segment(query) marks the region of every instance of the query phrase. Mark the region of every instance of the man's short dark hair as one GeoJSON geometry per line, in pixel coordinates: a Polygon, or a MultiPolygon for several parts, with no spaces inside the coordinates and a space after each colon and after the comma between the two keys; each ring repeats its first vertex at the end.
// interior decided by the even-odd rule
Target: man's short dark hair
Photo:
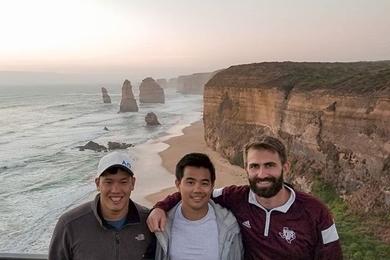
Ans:
{"type": "Polygon", "coordinates": [[[268,135],[264,135],[252,141],[245,145],[244,150],[243,156],[245,168],[247,165],[247,158],[249,149],[262,150],[266,150],[278,153],[280,160],[283,166],[287,161],[287,157],[286,148],[284,144],[277,138],[268,135]]]}
{"type": "Polygon", "coordinates": [[[200,153],[189,153],[180,159],[176,166],[176,178],[179,182],[183,178],[184,172],[185,167],[190,166],[196,167],[200,168],[201,167],[205,168],[209,170],[210,174],[211,183],[214,183],[216,178],[215,173],[215,169],[213,164],[210,159],[206,154],[200,153]]]}

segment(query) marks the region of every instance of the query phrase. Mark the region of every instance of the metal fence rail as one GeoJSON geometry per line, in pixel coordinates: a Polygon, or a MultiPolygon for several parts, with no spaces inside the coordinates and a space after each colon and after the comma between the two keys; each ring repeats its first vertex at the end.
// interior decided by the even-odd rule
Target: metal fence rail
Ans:
{"type": "Polygon", "coordinates": [[[48,256],[44,254],[23,254],[5,253],[0,253],[0,260],[47,260],[48,258],[48,256]]]}

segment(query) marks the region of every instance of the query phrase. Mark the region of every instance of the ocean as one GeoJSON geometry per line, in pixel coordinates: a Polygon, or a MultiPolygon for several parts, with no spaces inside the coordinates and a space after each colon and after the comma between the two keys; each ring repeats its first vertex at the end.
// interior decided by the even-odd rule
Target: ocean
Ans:
{"type": "MultiPolygon", "coordinates": [[[[105,153],[88,150],[80,151],[77,146],[85,145],[90,140],[106,146],[108,141],[135,144],[126,150],[136,161],[136,175],[137,181],[134,193],[134,199],[139,202],[145,204],[144,195],[155,192],[162,188],[173,186],[173,176],[161,167],[158,152],[168,147],[162,141],[179,134],[183,128],[202,118],[203,98],[199,95],[185,95],[177,93],[174,89],[165,89],[165,104],[138,104],[140,112],[118,113],[121,96],[121,86],[105,86],[112,100],[112,104],[103,104],[100,86],[27,86],[23,87],[0,87],[0,253],[47,253],[52,232],[59,216],[66,211],[92,198],[97,192],[93,181],[98,162],[105,153]],[[148,112],[156,113],[162,126],[146,127],[144,119],[148,112]],[[163,178],[155,178],[156,174],[163,178]],[[103,130],[106,126],[110,131],[103,130]]],[[[138,89],[133,86],[133,91],[138,102],[138,89]]]]}

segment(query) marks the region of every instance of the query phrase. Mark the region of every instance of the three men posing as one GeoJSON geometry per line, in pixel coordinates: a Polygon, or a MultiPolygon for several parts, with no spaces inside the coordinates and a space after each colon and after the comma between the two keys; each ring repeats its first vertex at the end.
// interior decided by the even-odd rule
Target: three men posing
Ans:
{"type": "MultiPolygon", "coordinates": [[[[295,190],[283,182],[283,177],[289,170],[285,146],[278,139],[266,135],[260,140],[246,145],[243,158],[250,185],[232,186],[214,190],[215,170],[207,155],[194,153],[184,156],[176,166],[176,185],[180,193],[176,193],[159,202],[148,218],[148,226],[157,235],[156,259],[241,259],[244,245],[246,259],[343,259],[336,228],[330,213],[324,204],[312,196],[295,190]],[[239,224],[228,210],[221,208],[215,202],[232,211],[239,224]],[[213,192],[213,201],[209,199],[213,192]],[[168,219],[164,211],[168,211],[168,219]],[[239,228],[242,235],[242,243],[239,228]]],[[[131,201],[129,197],[134,187],[135,180],[129,159],[110,154],[100,160],[95,183],[100,193],[93,202],[87,203],[63,215],[58,222],[54,232],[50,248],[49,259],[135,259],[152,258],[153,237],[147,229],[145,223],[147,210],[131,201]]]]}

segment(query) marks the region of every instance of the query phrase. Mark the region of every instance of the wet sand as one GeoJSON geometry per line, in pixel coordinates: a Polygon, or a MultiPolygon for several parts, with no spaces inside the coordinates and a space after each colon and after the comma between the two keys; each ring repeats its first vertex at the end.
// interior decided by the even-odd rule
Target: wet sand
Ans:
{"type": "Polygon", "coordinates": [[[173,137],[163,142],[167,148],[162,150],[158,154],[159,159],[153,158],[160,162],[164,169],[160,176],[162,178],[155,178],[155,182],[161,180],[164,184],[159,191],[145,196],[148,205],[153,204],[159,200],[163,199],[167,195],[176,191],[174,184],[175,177],[174,176],[175,168],[176,164],[181,157],[190,152],[199,152],[206,153],[211,159],[216,169],[216,187],[221,187],[234,184],[239,185],[246,184],[247,182],[245,171],[240,167],[232,165],[225,159],[216,152],[210,149],[206,144],[204,140],[204,135],[203,122],[199,121],[183,129],[183,135],[173,137]],[[170,176],[166,177],[168,172],[170,176]],[[165,187],[167,183],[169,186],[165,187]]]}

